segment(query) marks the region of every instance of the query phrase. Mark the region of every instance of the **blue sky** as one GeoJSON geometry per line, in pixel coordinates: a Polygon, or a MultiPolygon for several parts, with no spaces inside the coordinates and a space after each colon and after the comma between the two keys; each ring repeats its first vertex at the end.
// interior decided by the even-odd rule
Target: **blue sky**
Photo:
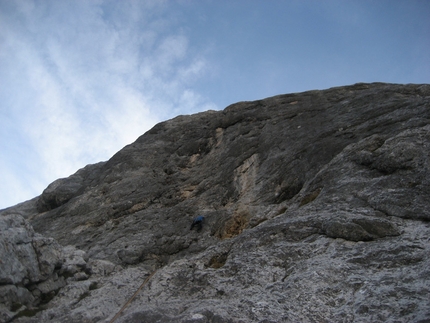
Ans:
{"type": "Polygon", "coordinates": [[[135,1],[129,0],[0,0],[0,209],[37,196],[55,179],[68,176],[88,164],[106,160],[123,147],[132,142],[158,122],[183,114],[189,114],[211,109],[218,110],[238,101],[261,99],[273,95],[352,84],[358,82],[430,83],[430,1],[424,0],[289,0],[213,0],[176,1],[148,0],[135,1]]]}

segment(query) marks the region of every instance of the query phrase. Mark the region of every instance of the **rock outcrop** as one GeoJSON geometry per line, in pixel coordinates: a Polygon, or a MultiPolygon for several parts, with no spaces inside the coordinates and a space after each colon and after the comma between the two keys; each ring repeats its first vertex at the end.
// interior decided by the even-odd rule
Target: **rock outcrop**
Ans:
{"type": "Polygon", "coordinates": [[[373,83],[283,95],[252,102],[235,103],[222,111],[210,111],[189,116],[181,116],[159,124],[105,162],[87,166],[71,176],[54,182],[39,197],[1,212],[0,320],[7,322],[108,322],[114,318],[117,322],[428,322],[430,318],[430,164],[430,85],[403,85],[373,83]],[[190,230],[192,219],[198,215],[206,216],[202,231],[190,230]],[[140,287],[139,291],[121,314],[113,318],[140,287]]]}

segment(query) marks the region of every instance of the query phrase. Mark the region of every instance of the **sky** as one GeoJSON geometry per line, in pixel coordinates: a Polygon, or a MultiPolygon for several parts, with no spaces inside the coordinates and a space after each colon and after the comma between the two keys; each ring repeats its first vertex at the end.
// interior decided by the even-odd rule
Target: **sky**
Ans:
{"type": "Polygon", "coordinates": [[[353,84],[359,82],[430,83],[430,0],[176,0],[0,0],[0,210],[37,196],[54,180],[69,176],[85,165],[107,160],[124,146],[133,142],[157,123],[178,116],[210,110],[221,110],[234,102],[256,100],[276,95],[353,84]]]}

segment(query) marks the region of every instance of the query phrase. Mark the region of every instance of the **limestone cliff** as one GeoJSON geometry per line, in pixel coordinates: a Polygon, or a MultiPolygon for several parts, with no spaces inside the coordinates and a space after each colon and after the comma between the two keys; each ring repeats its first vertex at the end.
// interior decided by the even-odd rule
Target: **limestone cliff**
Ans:
{"type": "Polygon", "coordinates": [[[276,96],[258,101],[236,103],[221,111],[210,111],[188,116],[181,116],[159,124],[105,162],[87,166],[71,176],[54,182],[39,197],[3,211],[0,218],[0,321],[9,322],[109,322],[151,273],[150,279],[114,322],[370,322],[401,321],[428,322],[430,318],[430,158],[430,85],[403,85],[372,83],[276,96]],[[203,214],[205,221],[202,231],[190,230],[191,219],[203,214]]]}

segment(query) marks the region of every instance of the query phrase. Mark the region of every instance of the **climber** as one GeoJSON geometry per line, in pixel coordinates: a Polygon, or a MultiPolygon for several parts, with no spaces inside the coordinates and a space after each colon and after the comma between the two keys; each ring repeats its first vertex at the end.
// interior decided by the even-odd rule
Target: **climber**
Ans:
{"type": "Polygon", "coordinates": [[[204,221],[204,217],[203,216],[199,216],[195,218],[192,223],[191,226],[190,230],[192,230],[194,226],[197,226],[197,230],[200,231],[202,229],[202,225],[204,221]]]}

